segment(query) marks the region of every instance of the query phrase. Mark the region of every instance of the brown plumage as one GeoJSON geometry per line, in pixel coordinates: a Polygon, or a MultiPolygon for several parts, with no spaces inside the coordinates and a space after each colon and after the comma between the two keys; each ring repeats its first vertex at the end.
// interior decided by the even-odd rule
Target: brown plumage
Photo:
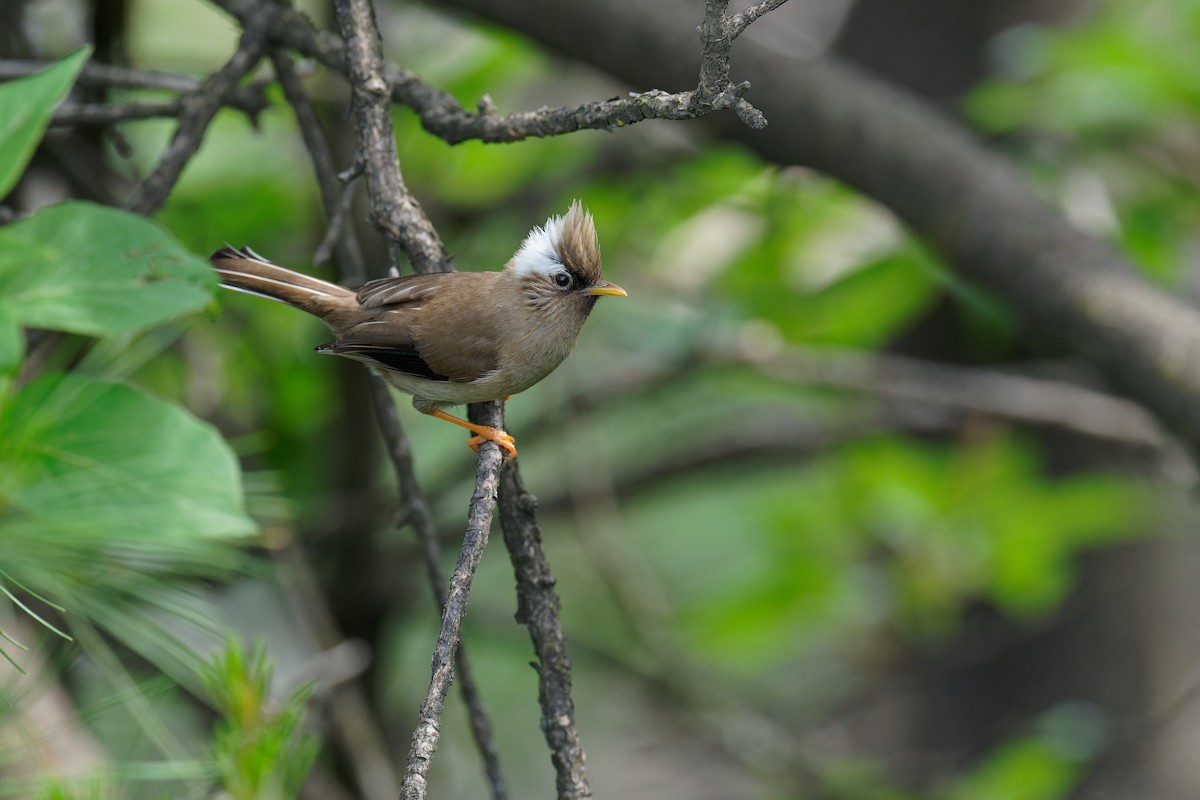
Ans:
{"type": "Polygon", "coordinates": [[[499,430],[465,422],[440,410],[447,406],[500,399],[523,391],[551,373],[570,352],[585,321],[599,296],[625,296],[624,290],[602,279],[600,252],[593,221],[576,200],[564,217],[551,217],[544,228],[535,227],[502,271],[414,275],[370,281],[356,292],[271,263],[249,249],[222,248],[210,258],[225,287],[286,303],[321,318],[336,338],[316,350],[365,362],[400,390],[412,395],[416,409],[466,427],[478,434],[468,442],[474,447],[484,440],[496,441],[512,458],[517,454],[511,437],[499,430]]]}

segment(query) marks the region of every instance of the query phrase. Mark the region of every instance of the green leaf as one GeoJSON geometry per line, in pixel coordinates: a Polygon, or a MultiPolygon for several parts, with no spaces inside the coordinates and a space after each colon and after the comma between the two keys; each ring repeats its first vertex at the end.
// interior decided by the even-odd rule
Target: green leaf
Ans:
{"type": "MultiPolygon", "coordinates": [[[[146,540],[162,545],[198,537],[251,534],[255,527],[243,512],[239,469],[234,457],[217,431],[180,408],[123,385],[66,375],[48,375],[24,387],[11,401],[0,419],[0,541],[19,532],[37,531],[44,537],[72,536],[146,540]]],[[[0,567],[38,588],[38,584],[7,564],[23,558],[11,552],[0,560],[0,567]]]]}
{"type": "Polygon", "coordinates": [[[0,374],[13,372],[22,360],[24,351],[24,340],[19,322],[15,314],[4,306],[0,304],[0,374]]]}
{"type": "Polygon", "coordinates": [[[68,202],[40,210],[31,217],[0,229],[0,303],[24,325],[91,335],[115,335],[140,330],[203,307],[210,301],[216,280],[208,262],[189,253],[153,222],[123,211],[83,202],[68,202]]]}
{"type": "Polygon", "coordinates": [[[83,47],[38,74],[0,84],[0,198],[11,191],[32,155],[50,120],[53,112],[74,82],[77,75],[90,54],[90,47],[83,47]]]}

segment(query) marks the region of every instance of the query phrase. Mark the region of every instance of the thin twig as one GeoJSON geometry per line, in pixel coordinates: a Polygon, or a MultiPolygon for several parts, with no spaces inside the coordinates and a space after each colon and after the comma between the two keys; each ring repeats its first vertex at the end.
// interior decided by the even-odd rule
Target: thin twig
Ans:
{"type": "Polygon", "coordinates": [[[404,252],[416,272],[446,272],[452,269],[451,260],[435,230],[417,200],[408,190],[401,175],[391,117],[390,86],[385,74],[379,33],[370,0],[337,0],[335,6],[339,27],[346,42],[346,63],[351,84],[359,149],[367,165],[366,180],[371,203],[371,221],[388,240],[392,267],[400,268],[397,250],[404,252]]]}
{"type": "MultiPolygon", "coordinates": [[[[328,223],[326,232],[313,254],[313,264],[322,265],[328,262],[334,250],[339,248],[344,236],[353,236],[357,248],[357,238],[353,231],[353,225],[346,225],[353,203],[353,199],[357,188],[357,177],[351,177],[343,186],[339,197],[328,216],[328,223]]],[[[350,286],[360,284],[366,280],[365,270],[350,274],[348,269],[343,271],[350,286]]]]}
{"type": "MultiPolygon", "coordinates": [[[[178,93],[189,93],[201,88],[202,80],[190,75],[107,65],[90,61],[83,68],[77,80],[78,85],[156,90],[178,93]]],[[[254,82],[236,88],[224,99],[225,105],[238,109],[254,119],[271,105],[265,96],[266,83],[254,82]]],[[[28,60],[0,60],[0,82],[39,73],[55,62],[28,60]]]]}
{"type": "Polygon", "coordinates": [[[751,6],[728,19],[728,29],[731,42],[743,33],[747,27],[763,15],[783,5],[788,0],[760,0],[751,6]]]}
{"type": "Polygon", "coordinates": [[[355,228],[344,224],[353,195],[354,181],[347,181],[344,185],[339,179],[332,151],[291,57],[282,48],[273,48],[270,54],[274,68],[286,98],[293,110],[303,139],[312,161],[329,228],[317,251],[325,256],[314,260],[316,264],[326,263],[332,250],[337,251],[342,281],[353,288],[369,279],[365,261],[355,228]]]}
{"type": "MultiPolygon", "coordinates": [[[[497,494],[503,462],[499,447],[489,441],[479,448],[476,485],[469,507],[468,524],[459,558],[449,583],[440,631],[431,666],[432,676],[427,696],[420,709],[418,724],[414,731],[401,793],[402,800],[425,800],[428,769],[440,737],[440,728],[445,699],[454,674],[454,654],[460,642],[462,624],[466,612],[472,580],[487,543],[493,515],[496,509],[497,494]]],[[[471,406],[483,411],[489,425],[498,426],[502,421],[498,402],[471,406]]]]}
{"type": "MultiPolygon", "coordinates": [[[[441,551],[438,531],[431,512],[416,477],[412,461],[410,444],[401,426],[394,401],[383,380],[373,375],[372,392],[377,418],[397,480],[399,494],[405,504],[399,522],[412,525],[418,539],[430,584],[438,607],[445,613],[449,587],[441,572],[441,551]]],[[[508,794],[500,767],[498,752],[489,716],[478,691],[464,647],[460,640],[455,650],[454,659],[459,685],[468,709],[468,716],[474,738],[482,757],[493,800],[505,800],[508,794]]]]}
{"type": "Polygon", "coordinates": [[[158,164],[134,189],[125,206],[133,212],[145,215],[153,214],[166,200],[187,163],[200,147],[209,125],[226,98],[236,89],[239,80],[253,68],[261,58],[266,42],[265,20],[262,14],[252,13],[243,21],[244,29],[235,54],[221,69],[204,80],[199,88],[182,98],[183,104],[175,134],[158,164]]]}
{"type": "Polygon", "coordinates": [[[108,126],[126,122],[160,118],[175,118],[180,116],[185,106],[184,98],[157,100],[136,100],[120,103],[64,103],[55,110],[51,122],[52,126],[67,127],[108,126]]]}

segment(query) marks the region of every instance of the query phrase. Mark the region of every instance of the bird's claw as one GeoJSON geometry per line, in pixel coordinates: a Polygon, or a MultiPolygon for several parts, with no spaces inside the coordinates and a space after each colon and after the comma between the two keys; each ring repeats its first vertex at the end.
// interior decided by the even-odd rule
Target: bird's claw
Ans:
{"type": "Polygon", "coordinates": [[[485,442],[490,441],[494,443],[504,452],[506,462],[517,458],[517,450],[515,446],[515,438],[504,431],[494,428],[486,428],[484,432],[470,438],[467,443],[473,451],[478,452],[478,448],[485,442]]]}

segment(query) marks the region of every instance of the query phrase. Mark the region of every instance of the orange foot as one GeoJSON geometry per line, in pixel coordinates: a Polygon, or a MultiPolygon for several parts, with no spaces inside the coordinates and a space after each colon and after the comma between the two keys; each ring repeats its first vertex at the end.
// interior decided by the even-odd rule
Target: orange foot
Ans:
{"type": "Polygon", "coordinates": [[[514,460],[517,456],[517,450],[515,446],[515,439],[504,431],[490,427],[481,427],[476,436],[470,438],[467,443],[473,451],[477,452],[480,445],[487,441],[493,442],[499,446],[504,453],[506,460],[514,460]]]}
{"type": "Polygon", "coordinates": [[[477,435],[468,439],[468,444],[474,451],[478,451],[478,447],[486,441],[491,441],[498,445],[505,454],[506,460],[516,459],[517,453],[514,438],[504,431],[488,426],[479,425],[460,419],[440,410],[426,412],[433,416],[466,428],[477,435]]]}

